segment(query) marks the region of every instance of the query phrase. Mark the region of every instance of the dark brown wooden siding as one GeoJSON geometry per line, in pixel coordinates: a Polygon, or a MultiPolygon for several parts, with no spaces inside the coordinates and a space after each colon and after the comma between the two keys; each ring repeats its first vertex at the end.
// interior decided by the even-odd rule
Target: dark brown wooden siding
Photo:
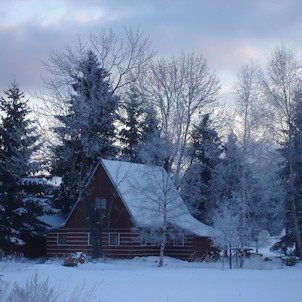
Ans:
{"type": "Polygon", "coordinates": [[[86,210],[85,203],[86,202],[94,203],[97,198],[105,198],[107,202],[107,209],[99,213],[105,216],[105,219],[103,219],[103,227],[108,228],[129,228],[133,227],[133,223],[131,218],[125,206],[120,197],[116,191],[110,179],[102,166],[100,165],[93,177],[87,189],[87,194],[88,196],[85,202],[84,202],[79,202],[70,217],[66,224],[65,228],[88,228],[89,225],[86,210]]]}
{"type": "Polygon", "coordinates": [[[30,235],[32,234],[27,233],[23,233],[21,236],[22,240],[26,243],[25,244],[17,247],[14,251],[15,252],[19,253],[23,253],[25,257],[29,258],[33,258],[42,257],[46,255],[46,236],[40,236],[34,237],[30,235]]]}
{"type": "MultiPolygon", "coordinates": [[[[103,250],[106,257],[111,258],[130,258],[148,256],[159,256],[159,246],[147,245],[141,245],[140,240],[140,234],[135,232],[134,233],[129,229],[108,229],[102,233],[102,238],[103,250]],[[120,241],[118,246],[109,246],[109,233],[118,233],[119,235],[120,241]]],[[[91,247],[88,243],[89,230],[64,228],[58,231],[50,232],[47,236],[47,257],[64,256],[76,252],[84,252],[91,256],[91,247]],[[58,245],[57,240],[57,236],[62,233],[66,234],[66,245],[58,245]]],[[[201,244],[208,244],[208,243],[205,237],[204,240],[198,240],[194,237],[189,235],[185,235],[184,246],[175,246],[171,244],[166,245],[165,255],[185,260],[194,260],[196,255],[203,251],[208,249],[208,245],[204,246],[201,244]],[[196,251],[196,242],[198,241],[198,245],[199,251],[196,251]]]]}
{"type": "Polygon", "coordinates": [[[193,247],[195,252],[192,260],[203,260],[206,258],[210,258],[215,257],[218,251],[217,249],[213,247],[211,240],[207,237],[194,237],[193,243],[193,247]]]}
{"type": "Polygon", "coordinates": [[[84,252],[90,255],[91,249],[88,243],[88,236],[89,232],[88,229],[79,229],[64,228],[47,234],[47,243],[46,248],[48,257],[60,256],[64,256],[76,252],[84,252]],[[58,244],[58,234],[66,234],[66,244],[58,244]]]}

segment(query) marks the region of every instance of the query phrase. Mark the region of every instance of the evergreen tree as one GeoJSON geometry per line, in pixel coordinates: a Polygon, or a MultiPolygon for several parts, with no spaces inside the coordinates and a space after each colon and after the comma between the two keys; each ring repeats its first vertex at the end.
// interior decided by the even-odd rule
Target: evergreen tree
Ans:
{"type": "Polygon", "coordinates": [[[231,133],[228,137],[227,141],[224,145],[224,150],[222,158],[220,162],[216,165],[212,175],[212,179],[210,184],[211,188],[211,196],[212,206],[214,206],[216,202],[223,200],[230,200],[236,195],[240,194],[241,177],[242,163],[242,154],[240,149],[237,143],[237,138],[235,134],[231,133]]]}
{"type": "Polygon", "coordinates": [[[156,138],[156,139],[160,137],[160,132],[159,121],[155,107],[153,105],[149,105],[144,108],[144,117],[142,123],[142,129],[141,140],[142,144],[146,144],[152,138],[156,138]]]}
{"type": "MultiPolygon", "coordinates": [[[[284,252],[290,247],[296,247],[296,229],[295,224],[297,225],[301,236],[302,236],[302,94],[299,90],[295,95],[294,100],[294,106],[292,123],[289,128],[290,135],[286,136],[288,137],[287,141],[282,144],[282,148],[280,151],[283,157],[282,177],[287,190],[287,196],[285,206],[285,223],[286,233],[279,244],[276,245],[276,247],[282,248],[284,252]],[[293,212],[297,213],[296,221],[292,218],[294,217],[293,212]],[[294,199],[294,202],[291,200],[294,199]]],[[[298,257],[300,253],[296,250],[298,257]]]]}
{"type": "Polygon", "coordinates": [[[211,182],[213,170],[220,160],[220,156],[222,152],[222,147],[221,142],[216,131],[211,125],[210,114],[205,114],[200,120],[199,124],[194,125],[191,135],[191,143],[188,151],[188,155],[190,159],[190,165],[184,175],[181,186],[181,194],[194,215],[203,222],[206,216],[205,209],[205,205],[209,200],[210,180],[211,182]]]}
{"type": "MultiPolygon", "coordinates": [[[[109,79],[109,75],[103,67],[102,69],[94,52],[88,51],[87,56],[77,64],[78,69],[76,74],[73,78],[72,88],[73,92],[70,96],[68,112],[66,115],[57,116],[60,125],[54,129],[59,139],[60,143],[53,151],[54,157],[52,167],[52,175],[62,177],[61,192],[57,199],[61,204],[58,206],[68,213],[72,205],[78,198],[85,199],[85,185],[89,177],[97,162],[99,157],[111,157],[116,154],[117,149],[114,145],[116,113],[118,103],[118,99],[112,90],[109,79]]],[[[86,203],[89,220],[92,242],[92,257],[97,258],[102,256],[102,249],[100,240],[101,224],[94,208],[94,204],[86,203]]]]}
{"type": "Polygon", "coordinates": [[[38,216],[43,214],[48,207],[48,203],[42,203],[40,199],[36,197],[30,186],[24,182],[24,178],[34,175],[38,168],[38,164],[32,161],[32,157],[39,148],[38,140],[39,138],[35,133],[35,128],[32,121],[27,117],[30,112],[26,99],[24,101],[24,93],[20,91],[19,84],[13,81],[10,86],[5,92],[6,98],[0,98],[0,108],[2,112],[0,127],[0,212],[1,219],[0,230],[0,249],[8,251],[17,245],[23,244],[22,235],[25,231],[34,234],[43,228],[43,224],[38,220],[38,216]]]}
{"type": "Polygon", "coordinates": [[[125,113],[125,117],[121,118],[124,127],[120,132],[120,140],[122,144],[122,157],[126,158],[131,162],[140,162],[139,157],[138,147],[141,140],[142,132],[142,118],[143,112],[142,103],[140,99],[140,96],[136,88],[132,85],[129,92],[126,94],[126,98],[124,106],[125,113]]]}
{"type": "Polygon", "coordinates": [[[67,217],[70,212],[71,208],[75,202],[78,198],[80,193],[80,185],[81,177],[80,179],[81,161],[81,146],[77,140],[71,140],[71,138],[66,135],[66,138],[62,137],[61,144],[56,146],[53,150],[51,175],[54,177],[60,177],[61,181],[60,186],[54,196],[54,207],[60,210],[63,216],[67,217]]]}
{"type": "Polygon", "coordinates": [[[233,248],[243,248],[247,243],[249,238],[247,230],[247,209],[241,195],[242,177],[243,156],[241,150],[238,145],[237,138],[232,132],[228,137],[227,141],[224,146],[224,152],[221,161],[215,166],[210,183],[210,196],[208,204],[207,213],[208,214],[207,219],[210,224],[217,223],[219,222],[213,220],[214,217],[220,217],[224,219],[219,213],[223,213],[226,208],[236,212],[236,214],[238,221],[237,225],[239,229],[235,230],[238,237],[236,240],[239,244],[233,248]]]}
{"type": "Polygon", "coordinates": [[[73,204],[77,199],[87,178],[97,162],[99,157],[107,157],[114,156],[117,148],[113,145],[115,133],[114,121],[116,120],[116,112],[118,99],[112,92],[109,81],[109,75],[104,69],[100,67],[96,56],[90,50],[85,58],[79,62],[78,67],[79,71],[73,79],[72,87],[73,92],[70,97],[69,104],[68,113],[65,115],[56,116],[60,124],[54,130],[60,143],[53,150],[52,175],[61,177],[62,179],[60,194],[57,199],[57,205],[62,209],[64,214],[68,214],[73,204]]]}
{"type": "Polygon", "coordinates": [[[286,158],[287,171],[288,198],[287,200],[290,205],[290,212],[292,216],[292,224],[294,227],[296,247],[296,252],[299,257],[302,258],[302,241],[299,218],[299,201],[295,193],[295,158],[291,156],[292,150],[294,150],[294,144],[293,140],[296,135],[295,132],[295,125],[296,99],[295,101],[297,91],[301,90],[301,61],[293,49],[284,45],[275,48],[268,62],[266,77],[263,77],[262,81],[265,95],[271,106],[270,110],[274,118],[271,122],[275,127],[276,133],[278,136],[277,141],[287,144],[288,148],[286,158]]]}
{"type": "Polygon", "coordinates": [[[142,129],[141,142],[139,146],[139,155],[141,162],[147,164],[151,165],[160,166],[164,168],[169,175],[172,171],[173,156],[175,155],[175,145],[170,137],[163,133],[162,132],[159,126],[159,120],[157,116],[157,112],[155,108],[152,104],[148,104],[144,109],[145,110],[144,115],[142,122],[142,129]]]}
{"type": "Polygon", "coordinates": [[[276,179],[274,173],[267,173],[267,177],[261,179],[257,177],[248,161],[246,161],[242,150],[238,144],[235,134],[230,134],[227,141],[224,146],[224,152],[219,163],[215,166],[210,183],[210,194],[207,212],[209,224],[213,222],[212,217],[217,217],[217,213],[222,213],[226,207],[235,211],[238,219],[238,244],[237,248],[243,248],[255,241],[257,246],[257,240],[259,232],[265,229],[274,232],[276,220],[280,224],[280,199],[282,199],[282,190],[278,189],[276,179]],[[246,189],[243,192],[242,185],[244,180],[246,189]]]}
{"type": "Polygon", "coordinates": [[[144,107],[144,111],[143,118],[141,124],[141,130],[142,128],[140,144],[139,143],[138,148],[139,158],[141,163],[150,164],[160,166],[164,166],[165,159],[169,150],[168,141],[162,138],[160,134],[159,123],[156,110],[153,105],[149,105],[144,107]]]}

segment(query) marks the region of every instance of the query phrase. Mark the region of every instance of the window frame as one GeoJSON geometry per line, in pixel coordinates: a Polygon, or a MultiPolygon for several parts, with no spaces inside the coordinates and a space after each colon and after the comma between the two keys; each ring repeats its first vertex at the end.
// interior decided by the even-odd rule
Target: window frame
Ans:
{"type": "Polygon", "coordinates": [[[57,245],[62,245],[60,246],[67,245],[67,235],[64,233],[57,233],[57,245]]]}
{"type": "Polygon", "coordinates": [[[173,239],[173,246],[179,247],[183,247],[185,244],[185,235],[183,234],[180,234],[176,235],[173,239]]]}
{"type": "Polygon", "coordinates": [[[153,238],[152,234],[151,234],[147,232],[143,232],[141,233],[140,234],[140,245],[143,246],[160,246],[160,244],[156,238],[153,238]]]}
{"type": "Polygon", "coordinates": [[[120,246],[120,233],[114,232],[110,233],[109,232],[108,239],[108,246],[120,246]],[[111,238],[113,237],[111,236],[117,236],[117,244],[112,244],[112,242],[113,242],[111,238]]]}
{"type": "Polygon", "coordinates": [[[147,246],[147,242],[146,233],[145,232],[143,233],[138,234],[140,235],[140,245],[143,246],[147,246]]]}
{"type": "Polygon", "coordinates": [[[97,197],[95,200],[95,210],[99,210],[106,211],[107,209],[107,199],[102,197],[97,197]]]}

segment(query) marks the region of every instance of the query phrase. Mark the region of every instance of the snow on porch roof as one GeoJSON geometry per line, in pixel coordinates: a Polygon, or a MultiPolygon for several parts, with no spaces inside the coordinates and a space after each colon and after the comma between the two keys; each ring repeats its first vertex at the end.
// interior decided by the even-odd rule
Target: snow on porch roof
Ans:
{"type": "Polygon", "coordinates": [[[166,171],[161,167],[125,162],[114,160],[109,160],[101,159],[101,163],[115,186],[120,196],[132,217],[138,227],[158,227],[163,225],[164,209],[166,207],[167,222],[177,227],[201,237],[210,237],[215,235],[215,230],[195,219],[189,212],[180,195],[166,171]]]}
{"type": "Polygon", "coordinates": [[[65,224],[66,220],[61,214],[57,213],[56,214],[44,215],[38,217],[39,220],[48,225],[47,231],[48,231],[62,227],[65,224]]]}

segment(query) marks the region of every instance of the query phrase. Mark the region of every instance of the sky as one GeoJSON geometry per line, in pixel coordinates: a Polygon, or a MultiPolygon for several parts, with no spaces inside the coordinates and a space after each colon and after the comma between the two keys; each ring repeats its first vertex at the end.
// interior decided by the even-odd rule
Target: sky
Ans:
{"type": "Polygon", "coordinates": [[[228,95],[242,65],[249,63],[251,59],[263,65],[274,48],[282,43],[293,48],[299,55],[302,51],[302,14],[302,0],[159,0],[27,0],[2,0],[0,4],[0,39],[1,43],[0,68],[0,88],[1,92],[8,87],[10,82],[14,77],[20,84],[22,89],[30,92],[43,90],[43,83],[40,77],[47,75],[42,61],[46,61],[51,50],[63,50],[66,45],[74,46],[79,36],[84,41],[88,39],[90,33],[96,35],[103,29],[112,29],[117,35],[121,35],[125,28],[140,28],[143,33],[148,36],[152,45],[157,51],[157,56],[167,58],[178,55],[182,52],[188,53],[192,52],[200,53],[207,59],[210,70],[214,71],[220,79],[222,86],[222,94],[228,95]]]}

